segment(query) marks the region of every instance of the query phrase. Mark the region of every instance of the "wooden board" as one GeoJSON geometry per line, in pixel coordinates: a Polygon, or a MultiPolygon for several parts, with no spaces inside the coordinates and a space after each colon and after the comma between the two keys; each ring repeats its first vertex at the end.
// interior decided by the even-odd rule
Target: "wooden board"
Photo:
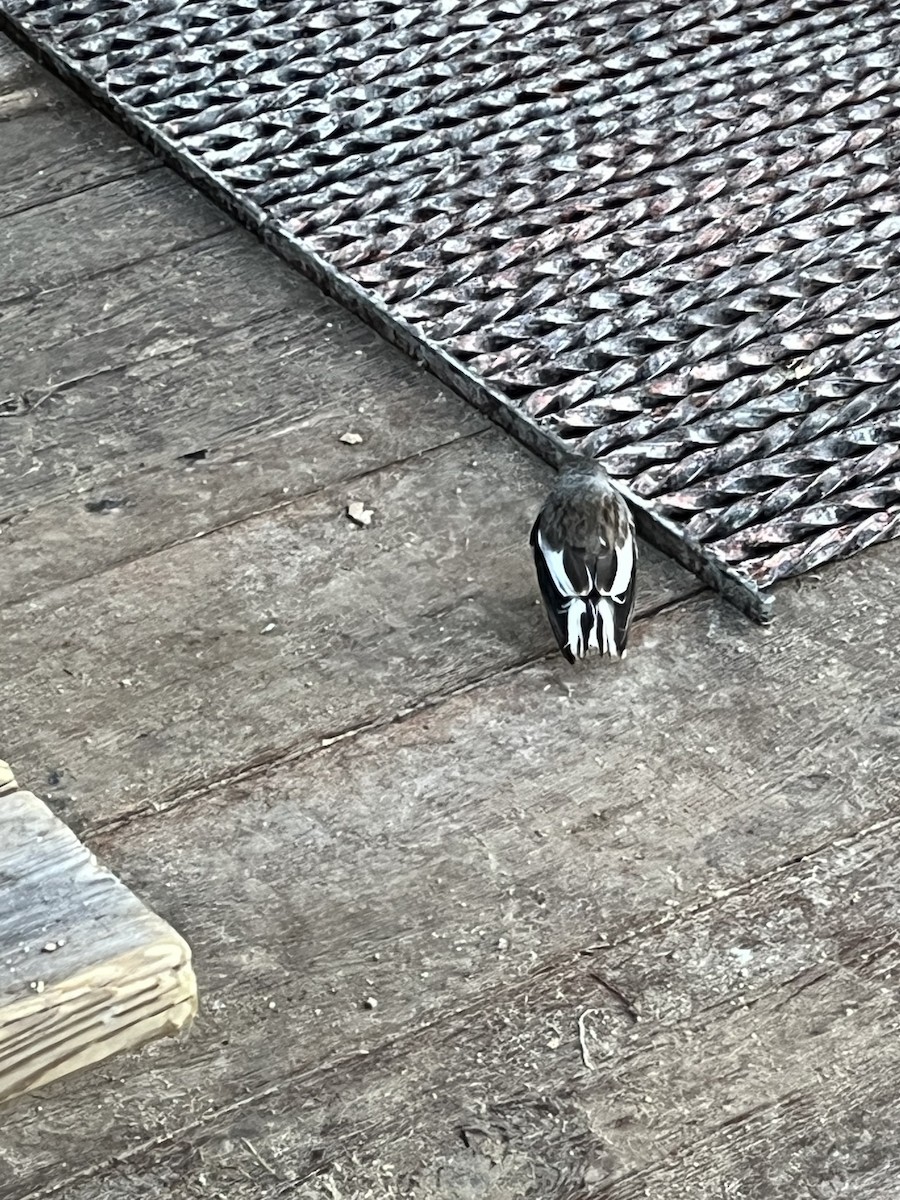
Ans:
{"type": "MultiPolygon", "coordinates": [[[[713,600],[682,607],[639,628],[626,671],[573,671],[554,659],[493,680],[395,725],[332,744],[314,755],[96,836],[94,844],[203,948],[197,962],[210,1006],[202,1032],[179,1062],[166,1055],[145,1078],[112,1077],[123,1111],[139,1107],[143,1120],[103,1139],[110,1156],[130,1155],[132,1183],[95,1170],[80,1131],[54,1148],[102,1194],[131,1196],[189,1163],[184,1195],[203,1194],[199,1176],[227,1196],[262,1197],[270,1186],[306,1179],[310,1199],[323,1169],[340,1197],[383,1196],[392,1171],[398,1195],[451,1196],[468,1169],[489,1189],[504,1159],[509,1195],[566,1196],[632,1173],[652,1188],[654,1164],[707,1138],[727,1147],[731,1118],[766,1103],[745,1128],[766,1130],[783,1097],[801,1088],[810,1117],[790,1134],[792,1185],[814,1164],[801,1142],[841,1096],[839,1065],[859,1058],[873,1087],[897,1016],[876,972],[893,970],[897,859],[891,745],[900,705],[890,613],[895,613],[895,547],[885,547],[847,566],[839,600],[825,584],[785,590],[789,619],[763,632],[713,600]],[[771,1041],[772,1051],[742,1070],[741,1050],[771,1041]],[[231,851],[210,871],[209,831],[231,851]],[[589,1068],[582,1063],[578,1021],[583,1014],[589,1068]],[[159,1085],[176,1072],[178,1101],[159,1085]],[[866,637],[847,636],[862,611],[866,637]],[[568,1191],[554,1179],[562,1156],[568,1191]],[[217,1111],[194,1117],[211,1095],[217,1111]],[[544,1190],[524,1188],[534,1170],[544,1190]]],[[[713,1151],[691,1169],[698,1186],[717,1177],[713,1151]]],[[[17,1137],[30,1145],[33,1114],[16,1114],[17,1137]]],[[[46,1180],[36,1142],[34,1189],[46,1180]]],[[[94,1119],[79,1105],[76,1128],[94,1119]]]]}
{"type": "Polygon", "coordinates": [[[110,124],[98,123],[93,113],[67,106],[59,110],[33,112],[14,120],[0,121],[0,161],[4,165],[0,177],[0,213],[7,217],[53,200],[70,197],[105,183],[150,170],[161,170],[160,164],[148,153],[131,142],[110,124]]]}
{"type": "Polygon", "coordinates": [[[117,265],[138,262],[221,233],[233,223],[210,204],[193,193],[185,197],[181,184],[166,171],[154,170],[144,174],[104,184],[42,206],[42,221],[35,221],[33,208],[0,221],[0,258],[4,268],[0,278],[0,304],[27,298],[117,265]],[[114,234],[127,223],[128,237],[120,242],[114,234]],[[170,218],[176,204],[180,215],[176,223],[170,218]]]}
{"type": "MultiPolygon", "coordinates": [[[[897,546],[781,590],[777,625],[759,631],[655,557],[647,556],[633,652],[624,668],[571,670],[551,652],[525,539],[550,473],[321,299],[240,234],[229,232],[132,263],[126,206],[113,193],[135,181],[93,189],[106,205],[108,239],[82,251],[85,276],[7,305],[1,337],[28,348],[12,358],[16,392],[39,398],[61,379],[76,380],[13,422],[15,453],[6,459],[3,640],[13,667],[0,700],[5,730],[38,789],[194,948],[205,1012],[184,1047],[158,1042],[136,1060],[113,1059],[93,1071],[91,1090],[54,1083],[5,1112],[0,1141],[0,1200],[139,1200],[151,1193],[220,1200],[608,1199],[775,1200],[846,1195],[893,1200],[896,1163],[898,840],[894,778],[900,707],[895,637],[897,546]],[[347,500],[364,499],[376,513],[368,530],[346,522],[347,500]],[[359,426],[364,444],[347,447],[339,433],[359,426]],[[241,322],[242,296],[259,321],[241,322]]],[[[171,246],[183,244],[179,192],[166,200],[171,246]]],[[[29,211],[32,245],[58,207],[29,211]]]]}
{"type": "Polygon", "coordinates": [[[121,884],[34,795],[19,790],[6,763],[0,763],[0,1103],[125,1050],[132,1050],[155,1038],[177,1035],[196,1015],[197,997],[190,951],[185,941],[121,884]]]}
{"type": "MultiPolygon", "coordinates": [[[[550,473],[494,428],[337,485],[265,508],[259,515],[0,610],[0,634],[13,672],[0,686],[0,706],[10,726],[10,755],[63,782],[53,798],[76,831],[121,817],[309,753],[364,725],[389,722],[410,708],[551,652],[552,638],[539,605],[527,541],[530,524],[548,486],[550,473]],[[374,513],[372,527],[359,529],[346,516],[351,501],[362,500],[374,513]],[[484,471],[504,485],[485,489],[484,471]]],[[[697,590],[695,580],[647,552],[637,607],[642,614],[697,590]]],[[[84,520],[128,522],[125,514],[86,514],[84,520]]]]}
{"type": "Polygon", "coordinates": [[[6,540],[9,569],[0,580],[0,603],[108,567],[116,562],[204,532],[284,500],[484,428],[487,423],[459,399],[444,393],[406,359],[282,267],[245,233],[239,231],[133,268],[126,267],[7,310],[5,326],[14,342],[29,340],[35,351],[14,356],[9,383],[29,410],[3,422],[9,438],[0,447],[0,474],[5,482],[0,508],[0,541],[6,540]],[[94,512],[85,506],[120,498],[125,504],[94,512]],[[364,439],[353,447],[338,440],[349,429],[364,439]],[[349,374],[334,371],[334,355],[353,366],[349,374]]]}

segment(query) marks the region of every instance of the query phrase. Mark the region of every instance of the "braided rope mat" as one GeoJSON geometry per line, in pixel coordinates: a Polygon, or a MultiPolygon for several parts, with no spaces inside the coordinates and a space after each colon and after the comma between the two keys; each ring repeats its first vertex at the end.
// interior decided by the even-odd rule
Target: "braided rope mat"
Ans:
{"type": "Polygon", "coordinates": [[[0,0],[3,26],[328,288],[550,458],[564,446],[599,457],[639,509],[642,532],[760,618],[771,600],[758,589],[900,533],[900,294],[894,282],[900,258],[900,8],[877,0],[425,0],[417,4],[316,0],[0,0]]]}

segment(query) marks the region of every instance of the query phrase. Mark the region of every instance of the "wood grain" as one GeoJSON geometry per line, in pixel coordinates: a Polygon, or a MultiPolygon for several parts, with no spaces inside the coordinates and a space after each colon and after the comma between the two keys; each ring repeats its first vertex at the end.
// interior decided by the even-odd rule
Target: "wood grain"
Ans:
{"type": "Polygon", "coordinates": [[[29,348],[14,361],[8,382],[32,409],[2,423],[11,436],[0,444],[0,478],[4,479],[0,532],[9,568],[0,581],[0,603],[10,601],[245,516],[284,499],[486,427],[486,422],[463,402],[442,392],[407,360],[288,271],[246,234],[237,231],[209,242],[46,295],[7,310],[9,337],[29,348]],[[364,441],[353,448],[337,440],[348,429],[360,430],[364,441]],[[93,514],[84,506],[118,498],[128,503],[93,514]]]}
{"type": "MultiPolygon", "coordinates": [[[[299,757],[359,726],[390,719],[426,700],[547,653],[552,645],[537,597],[527,545],[528,529],[549,482],[549,472],[493,429],[300,498],[233,525],[0,611],[0,628],[15,684],[0,684],[0,704],[9,723],[11,755],[65,781],[55,798],[76,830],[205,789],[279,759],[299,757]],[[346,507],[357,498],[376,512],[372,527],[361,530],[346,518],[346,507]],[[484,470],[503,487],[484,488],[484,470]]],[[[637,606],[640,612],[697,589],[690,577],[648,553],[637,606]]]]}
{"type": "MultiPolygon", "coordinates": [[[[4,163],[0,177],[0,220],[41,205],[75,195],[105,183],[149,170],[161,170],[159,162],[110,124],[97,118],[92,112],[78,108],[57,106],[51,111],[30,112],[14,120],[0,121],[0,162],[4,163]]],[[[5,101],[0,96],[0,113],[5,101]]]]}
{"type": "Polygon", "coordinates": [[[57,102],[62,87],[44,72],[23,52],[16,47],[4,36],[0,34],[0,122],[13,121],[25,114],[49,107],[57,102]]]}
{"type": "MultiPolygon", "coordinates": [[[[104,272],[102,260],[93,265],[90,276],[6,306],[2,312],[10,347],[22,347],[12,355],[4,382],[10,392],[39,396],[66,380],[78,382],[102,376],[139,361],[196,347],[205,340],[261,323],[274,316],[292,312],[296,317],[295,344],[303,348],[305,338],[314,334],[320,342],[328,332],[324,321],[349,320],[334,305],[320,304],[329,314],[320,321],[314,309],[315,294],[311,287],[286,268],[244,231],[233,229],[220,235],[137,263],[116,262],[104,272]]],[[[179,228],[182,217],[191,215],[175,204],[167,215],[171,226],[188,241],[191,225],[179,228]]],[[[127,234],[125,226],[114,237],[122,258],[127,260],[127,234]]],[[[35,412],[35,420],[44,417],[44,405],[35,412]]]]}
{"type": "Polygon", "coordinates": [[[0,764],[0,1057],[0,1101],[7,1100],[157,1037],[176,1035],[195,1016],[197,1000],[190,951],[183,939],[151,912],[110,873],[34,795],[14,789],[6,763],[0,764]]]}
{"type": "Polygon", "coordinates": [[[30,209],[0,221],[0,305],[137,261],[216,235],[232,225],[229,219],[196,194],[185,195],[183,185],[166,171],[154,171],[132,178],[117,180],[42,206],[40,221],[30,209]]]}
{"type": "MultiPolygon", "coordinates": [[[[900,704],[892,638],[894,547],[884,547],[844,568],[840,604],[825,584],[784,590],[788,619],[762,632],[716,601],[693,603],[638,628],[626,671],[571,670],[554,659],[494,681],[393,726],[325,747],[318,754],[94,838],[97,847],[191,937],[209,1006],[201,1036],[177,1063],[167,1054],[144,1080],[113,1076],[111,1090],[165,1138],[137,1161],[125,1197],[190,1165],[184,1195],[201,1195],[199,1175],[231,1197],[263,1196],[274,1181],[243,1142],[246,1137],[290,1195],[298,1179],[317,1197],[316,1172],[333,1161],[328,1178],[339,1196],[385,1195],[392,1170],[398,1195],[456,1197],[468,1172],[511,1195],[588,1196],[708,1136],[756,1102],[775,1107],[796,1085],[812,1096],[818,1071],[837,1097],[840,1062],[858,1055],[873,1075],[897,1020],[879,973],[893,970],[897,862],[892,753],[900,704]],[[752,1071],[738,1055],[756,1039],[773,1045],[752,1071]],[[209,831],[232,852],[209,870],[209,831]],[[181,1100],[174,1106],[159,1081],[176,1071],[181,1100]],[[220,1111],[197,1123],[192,1114],[211,1093],[220,1111]],[[577,1024],[584,1012],[590,1072],[581,1061],[577,1024]],[[866,637],[847,636],[861,608],[866,637]]],[[[143,1135],[136,1127],[105,1143],[111,1156],[134,1151],[143,1135]]],[[[78,1133],[64,1142],[66,1161],[91,1169],[78,1133]]],[[[798,1141],[789,1180],[812,1165],[798,1141]]],[[[32,1114],[16,1115],[17,1137],[29,1143],[32,1114]]]]}

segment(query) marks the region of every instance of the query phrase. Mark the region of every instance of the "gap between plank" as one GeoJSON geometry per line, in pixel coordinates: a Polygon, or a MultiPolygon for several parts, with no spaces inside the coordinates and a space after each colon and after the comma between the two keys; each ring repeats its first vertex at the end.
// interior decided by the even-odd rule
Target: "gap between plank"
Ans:
{"type": "MultiPolygon", "coordinates": [[[[198,802],[224,788],[262,778],[274,769],[301,762],[326,752],[336,744],[400,725],[422,713],[439,708],[450,700],[515,675],[540,662],[555,659],[559,652],[555,649],[524,657],[519,661],[437,693],[428,694],[414,704],[372,721],[321,736],[317,745],[298,750],[289,746],[269,753],[262,752],[256,759],[233,769],[221,777],[186,786],[184,790],[167,800],[149,802],[123,813],[86,824],[79,835],[84,838],[116,831],[134,820],[150,818],[170,812],[186,804],[198,802]]],[[[649,621],[685,605],[715,594],[700,583],[682,595],[661,601],[635,616],[635,624],[649,621]]]]}
{"type": "MultiPolygon", "coordinates": [[[[107,564],[97,569],[42,589],[37,589],[0,606],[0,612],[6,612],[26,603],[36,595],[48,596],[59,590],[103,575],[126,566],[145,561],[170,550],[243,524],[261,516],[274,513],[290,507],[299,501],[307,500],[334,488],[343,487],[430,454],[492,432],[489,427],[447,439],[427,448],[347,476],[322,486],[295,493],[272,504],[258,508],[189,535],[171,540],[144,551],[107,564]]],[[[47,502],[0,520],[0,528],[34,511],[71,498],[73,492],[68,492],[47,502]]],[[[166,464],[157,464],[145,470],[152,471],[166,464]]],[[[101,371],[88,378],[94,378],[107,372],[101,371]]],[[[110,373],[125,368],[109,368],[110,373]]]]}
{"type": "Polygon", "coordinates": [[[129,171],[121,172],[72,189],[57,193],[47,199],[33,202],[17,208],[5,209],[0,215],[0,225],[6,219],[41,210],[55,203],[91,193],[101,187],[140,177],[152,171],[157,171],[163,168],[163,164],[157,161],[151,161],[129,171]]]}
{"type": "Polygon", "coordinates": [[[233,233],[233,228],[229,227],[216,230],[208,234],[192,238],[167,246],[163,249],[125,260],[113,266],[108,266],[92,272],[85,272],[46,287],[37,287],[30,291],[4,297],[0,301],[0,317],[5,307],[30,301],[78,284],[118,273],[131,268],[190,248],[233,233]]]}
{"type": "MultiPolygon", "coordinates": [[[[55,383],[48,383],[47,390],[34,401],[25,400],[26,392],[14,393],[30,406],[20,413],[0,413],[0,420],[27,422],[34,411],[48,401],[52,402],[71,388],[109,376],[114,376],[140,363],[156,361],[176,353],[168,348],[150,352],[55,383]]],[[[197,338],[191,345],[190,349],[205,347],[209,344],[240,329],[264,328],[268,322],[281,320],[294,310],[290,306],[259,317],[251,317],[236,324],[219,327],[197,338]]],[[[41,503],[34,504],[0,519],[0,527],[13,523],[23,516],[64,500],[77,493],[77,489],[73,488],[41,503]]]]}
{"type": "MultiPolygon", "coordinates": [[[[573,955],[588,955],[593,947],[576,947],[569,948],[515,983],[497,983],[471,999],[464,1005],[436,1013],[414,1028],[399,1032],[369,1051],[347,1054],[329,1063],[296,1073],[289,1072],[260,1088],[217,1108],[210,1109],[204,1117],[81,1170],[45,1188],[40,1186],[20,1200],[45,1200],[75,1183],[99,1177],[114,1168],[155,1150],[173,1146],[224,1117],[240,1111],[278,1093],[285,1084],[307,1081],[312,1092],[324,1079],[376,1060],[390,1050],[412,1050],[429,1031],[454,1020],[467,1020],[492,1003],[496,1005],[506,997],[513,998],[533,984],[533,978],[556,975],[572,964],[573,955]]],[[[724,901],[745,894],[795,869],[798,864],[817,858],[835,848],[850,845],[876,833],[900,826],[900,814],[870,823],[779,863],[765,871],[715,891],[676,911],[670,911],[595,948],[610,949],[626,946],[646,934],[659,932],[691,921],[697,916],[712,910],[724,901]]],[[[326,1162],[285,1182],[285,1187],[275,1195],[283,1195],[327,1169],[331,1164],[326,1162]]],[[[647,1170],[671,1157],[674,1150],[643,1170],[647,1170]]],[[[786,1101],[781,1098],[771,1103],[776,1106],[786,1101]]]]}

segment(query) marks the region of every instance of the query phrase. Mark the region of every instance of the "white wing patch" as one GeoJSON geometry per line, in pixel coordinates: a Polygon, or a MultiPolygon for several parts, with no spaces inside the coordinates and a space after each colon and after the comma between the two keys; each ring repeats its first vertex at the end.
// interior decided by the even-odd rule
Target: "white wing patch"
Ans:
{"type": "Polygon", "coordinates": [[[601,653],[608,654],[614,659],[619,657],[615,634],[615,613],[613,603],[610,599],[601,599],[597,606],[597,616],[602,632],[602,642],[601,653]]]}
{"type": "Polygon", "coordinates": [[[556,550],[551,547],[544,538],[543,533],[539,529],[538,534],[538,545],[545,560],[555,586],[562,596],[575,596],[581,594],[568,577],[564,565],[564,554],[562,550],[556,550]]]}
{"type": "Polygon", "coordinates": [[[585,602],[578,599],[573,599],[568,602],[566,613],[567,617],[567,643],[573,655],[577,658],[583,658],[586,651],[583,643],[582,618],[585,608],[585,602]]]}
{"type": "Polygon", "coordinates": [[[629,529],[624,544],[616,552],[616,569],[614,578],[609,591],[604,593],[616,599],[620,598],[627,590],[634,571],[634,537],[629,529]]]}

